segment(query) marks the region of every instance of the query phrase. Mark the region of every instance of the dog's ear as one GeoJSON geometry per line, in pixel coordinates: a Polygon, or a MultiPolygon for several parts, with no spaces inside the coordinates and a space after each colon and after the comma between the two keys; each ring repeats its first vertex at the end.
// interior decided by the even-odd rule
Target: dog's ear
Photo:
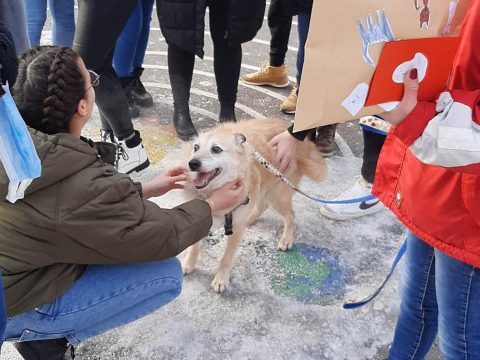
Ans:
{"type": "Polygon", "coordinates": [[[243,146],[243,145],[246,141],[246,136],[240,133],[237,133],[233,136],[235,136],[235,145],[238,146],[243,146]]]}

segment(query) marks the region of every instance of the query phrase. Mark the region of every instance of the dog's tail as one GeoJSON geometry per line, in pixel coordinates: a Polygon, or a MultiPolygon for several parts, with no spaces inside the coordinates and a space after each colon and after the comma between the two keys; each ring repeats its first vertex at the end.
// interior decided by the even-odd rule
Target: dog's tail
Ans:
{"type": "Polygon", "coordinates": [[[325,178],[326,174],[326,165],[322,155],[316,148],[314,144],[306,139],[300,144],[300,148],[297,154],[297,164],[299,169],[301,173],[309,178],[313,181],[319,181],[325,178]]]}

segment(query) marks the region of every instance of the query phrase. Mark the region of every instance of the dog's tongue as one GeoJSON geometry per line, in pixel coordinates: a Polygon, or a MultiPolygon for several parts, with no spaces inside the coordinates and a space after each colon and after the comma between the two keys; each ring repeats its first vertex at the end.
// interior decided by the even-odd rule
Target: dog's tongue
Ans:
{"type": "Polygon", "coordinates": [[[204,173],[199,173],[201,172],[197,173],[197,176],[194,180],[193,178],[193,183],[195,187],[202,187],[207,186],[212,172],[204,173]]]}

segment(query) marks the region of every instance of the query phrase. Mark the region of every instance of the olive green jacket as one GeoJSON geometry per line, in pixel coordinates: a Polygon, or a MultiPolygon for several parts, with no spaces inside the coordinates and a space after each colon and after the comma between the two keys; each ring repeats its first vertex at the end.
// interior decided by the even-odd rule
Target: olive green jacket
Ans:
{"type": "Polygon", "coordinates": [[[162,209],[154,203],[143,199],[137,183],[133,182],[128,175],[118,173],[114,167],[103,163],[94,147],[82,140],[75,139],[70,134],[46,135],[34,130],[29,130],[42,163],[42,176],[34,180],[28,188],[24,199],[12,204],[5,200],[9,180],[0,165],[0,257],[7,310],[9,317],[51,302],[68,290],[89,264],[111,264],[153,261],[175,256],[188,247],[207,235],[212,223],[210,207],[204,200],[193,200],[172,209],[162,209]]]}

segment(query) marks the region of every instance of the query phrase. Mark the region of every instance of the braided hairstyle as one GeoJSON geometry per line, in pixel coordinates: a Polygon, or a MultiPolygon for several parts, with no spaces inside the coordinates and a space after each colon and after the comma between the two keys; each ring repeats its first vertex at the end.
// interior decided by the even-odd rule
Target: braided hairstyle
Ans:
{"type": "Polygon", "coordinates": [[[70,121],[77,108],[79,101],[85,97],[85,83],[83,75],[78,65],[79,55],[69,48],[54,46],[41,46],[28,50],[22,54],[19,60],[18,76],[13,88],[12,93],[18,108],[26,124],[35,129],[48,134],[67,133],[70,121]]]}

